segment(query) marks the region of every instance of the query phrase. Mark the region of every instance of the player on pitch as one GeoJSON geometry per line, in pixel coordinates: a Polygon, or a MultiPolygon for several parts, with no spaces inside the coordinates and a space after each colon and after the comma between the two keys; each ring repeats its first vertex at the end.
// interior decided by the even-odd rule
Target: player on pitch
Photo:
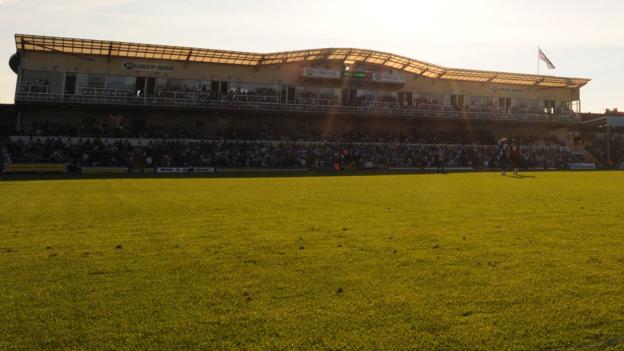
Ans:
{"type": "Polygon", "coordinates": [[[500,168],[501,168],[501,173],[504,177],[506,174],[507,165],[508,159],[508,140],[507,138],[503,138],[499,140],[497,148],[497,156],[500,168]]]}
{"type": "Polygon", "coordinates": [[[510,150],[510,160],[512,165],[513,171],[513,175],[517,177],[519,170],[519,166],[521,161],[522,155],[521,157],[520,147],[516,138],[513,138],[511,143],[510,150]]]}

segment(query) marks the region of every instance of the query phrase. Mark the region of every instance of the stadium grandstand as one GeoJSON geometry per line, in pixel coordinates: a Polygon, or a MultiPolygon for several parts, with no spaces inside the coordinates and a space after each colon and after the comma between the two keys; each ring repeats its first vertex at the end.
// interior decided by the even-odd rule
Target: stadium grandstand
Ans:
{"type": "Polygon", "coordinates": [[[271,53],[257,53],[17,34],[15,38],[16,52],[10,59],[10,67],[17,75],[15,106],[3,107],[3,121],[10,125],[2,155],[5,173],[32,172],[177,172],[254,169],[323,170],[395,169],[399,170],[496,169],[496,142],[502,136],[515,136],[522,144],[524,169],[564,169],[621,165],[621,152],[604,153],[600,140],[617,137],[616,145],[622,139],[617,128],[607,136],[601,134],[602,124],[588,123],[581,111],[580,89],[590,81],[586,79],[449,68],[389,53],[351,48],[330,48],[271,53]]]}

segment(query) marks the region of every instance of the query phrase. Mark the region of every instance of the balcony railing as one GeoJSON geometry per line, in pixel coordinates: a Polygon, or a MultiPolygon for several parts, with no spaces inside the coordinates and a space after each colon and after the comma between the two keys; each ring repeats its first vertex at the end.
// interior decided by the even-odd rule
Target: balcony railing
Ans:
{"type": "Polygon", "coordinates": [[[78,87],[77,92],[81,95],[89,96],[93,95],[102,96],[119,97],[123,97],[132,96],[133,94],[132,90],[126,89],[113,89],[109,88],[91,87],[78,87]]]}
{"type": "Polygon", "coordinates": [[[45,84],[22,84],[24,85],[20,85],[18,89],[18,93],[48,93],[49,91],[49,85],[45,84]]]}
{"type": "Polygon", "coordinates": [[[162,99],[185,100],[204,100],[215,99],[218,97],[214,93],[208,92],[189,92],[167,91],[161,91],[157,93],[157,97],[162,99]]]}
{"type": "Polygon", "coordinates": [[[556,122],[565,123],[578,123],[579,119],[575,113],[557,115],[538,113],[510,113],[471,111],[455,111],[447,109],[432,109],[425,107],[382,107],[377,105],[371,106],[348,106],[323,104],[319,101],[315,104],[310,104],[301,99],[293,103],[288,103],[260,101],[235,101],[231,99],[218,99],[207,94],[195,93],[175,93],[166,98],[162,93],[157,97],[119,96],[115,93],[80,95],[69,95],[18,91],[16,95],[16,102],[72,104],[131,106],[172,107],[192,109],[221,110],[236,110],[278,112],[311,113],[332,113],[366,115],[403,118],[428,118],[526,121],[556,122]]]}
{"type": "Polygon", "coordinates": [[[299,104],[311,105],[330,106],[337,106],[341,104],[339,99],[335,98],[334,99],[320,98],[301,98],[297,100],[298,105],[299,104]]]}
{"type": "Polygon", "coordinates": [[[279,96],[271,95],[266,96],[262,95],[244,94],[236,94],[232,96],[232,100],[235,101],[254,102],[258,102],[279,103],[280,101],[279,96]]]}

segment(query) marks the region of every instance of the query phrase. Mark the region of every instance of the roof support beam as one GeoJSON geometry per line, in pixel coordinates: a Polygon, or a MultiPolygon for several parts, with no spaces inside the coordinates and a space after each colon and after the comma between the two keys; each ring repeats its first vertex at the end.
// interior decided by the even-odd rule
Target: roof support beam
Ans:
{"type": "Polygon", "coordinates": [[[25,43],[30,44],[34,46],[40,47],[42,48],[56,53],[74,56],[83,60],[89,61],[91,62],[96,60],[79,54],[63,52],[52,47],[44,46],[46,45],[41,45],[27,41],[22,41],[25,43]]]}
{"type": "Polygon", "coordinates": [[[190,61],[190,59],[193,53],[193,49],[190,49],[186,57],[184,66],[186,67],[184,68],[188,67],[188,65],[190,61]]]}
{"type": "Polygon", "coordinates": [[[345,58],[341,61],[344,61],[342,62],[343,66],[347,65],[347,63],[346,62],[348,57],[352,55],[353,51],[352,49],[349,49],[347,54],[345,54],[345,58]]]}
{"type": "Polygon", "coordinates": [[[266,55],[262,55],[260,59],[258,61],[256,65],[254,65],[254,68],[256,72],[257,72],[265,61],[266,59],[266,55]]]}
{"type": "Polygon", "coordinates": [[[330,50],[326,50],[326,52],[324,56],[324,60],[326,61],[329,60],[330,55],[331,57],[332,51],[330,50]]]}
{"type": "Polygon", "coordinates": [[[309,58],[313,56],[319,56],[317,55],[319,54],[315,54],[313,55],[308,49],[308,52],[307,50],[303,56],[303,61],[308,61],[309,58]]]}
{"type": "Polygon", "coordinates": [[[112,43],[110,43],[108,47],[108,50],[107,61],[110,63],[112,59],[112,43]]]}

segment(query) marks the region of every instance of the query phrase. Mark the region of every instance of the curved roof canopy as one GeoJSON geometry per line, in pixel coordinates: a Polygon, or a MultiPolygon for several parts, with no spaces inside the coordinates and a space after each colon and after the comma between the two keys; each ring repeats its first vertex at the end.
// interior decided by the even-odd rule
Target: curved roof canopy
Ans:
{"type": "Polygon", "coordinates": [[[70,38],[15,34],[17,51],[53,52],[77,55],[133,58],[250,66],[262,66],[289,63],[331,60],[340,61],[347,65],[359,63],[375,64],[434,79],[438,79],[531,86],[569,88],[580,88],[591,80],[586,79],[499,72],[448,68],[401,56],[378,51],[350,48],[328,48],[270,53],[256,53],[146,44],[70,38]]]}

